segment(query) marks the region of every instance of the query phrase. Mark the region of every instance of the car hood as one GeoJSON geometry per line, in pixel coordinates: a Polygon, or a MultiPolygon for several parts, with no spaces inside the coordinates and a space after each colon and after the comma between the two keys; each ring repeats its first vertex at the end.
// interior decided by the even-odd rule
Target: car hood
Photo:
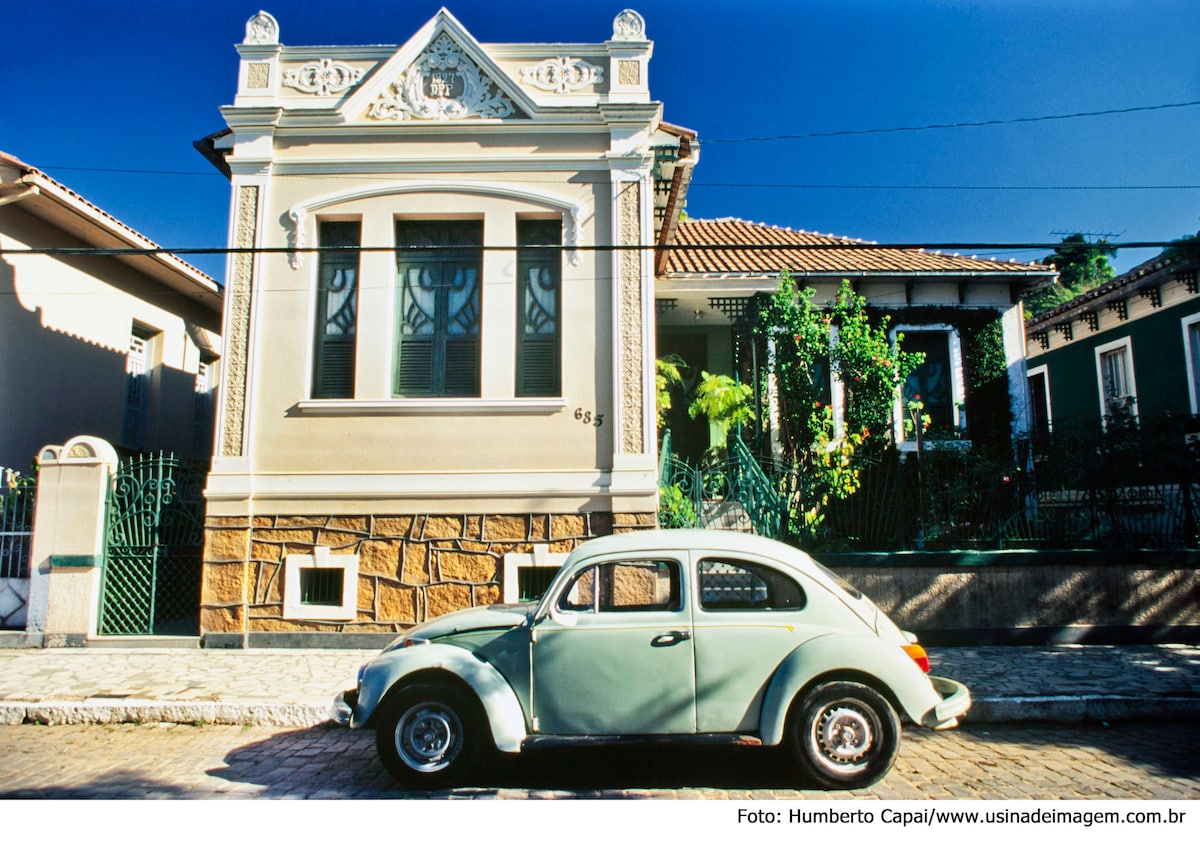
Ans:
{"type": "Polygon", "coordinates": [[[418,625],[387,647],[390,651],[408,638],[419,638],[425,640],[432,640],[456,634],[489,630],[503,631],[522,625],[537,608],[537,603],[524,603],[513,605],[496,605],[467,609],[443,615],[418,625]]]}

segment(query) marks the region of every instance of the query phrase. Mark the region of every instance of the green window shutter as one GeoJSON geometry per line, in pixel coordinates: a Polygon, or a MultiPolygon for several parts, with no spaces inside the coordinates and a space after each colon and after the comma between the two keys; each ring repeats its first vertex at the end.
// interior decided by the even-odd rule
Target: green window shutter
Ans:
{"type": "Polygon", "coordinates": [[[319,258],[318,271],[314,364],[312,396],[316,398],[354,398],[359,259],[361,240],[360,222],[322,221],[318,227],[319,246],[334,246],[345,251],[322,251],[319,258]]]}

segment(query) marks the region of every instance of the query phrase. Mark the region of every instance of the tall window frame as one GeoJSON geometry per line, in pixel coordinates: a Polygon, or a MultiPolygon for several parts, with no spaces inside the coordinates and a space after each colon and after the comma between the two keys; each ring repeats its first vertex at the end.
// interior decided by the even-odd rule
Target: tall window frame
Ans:
{"type": "Polygon", "coordinates": [[[551,219],[517,218],[517,332],[515,397],[556,397],[561,395],[562,277],[562,221],[560,216],[551,219]]]}
{"type": "Polygon", "coordinates": [[[317,399],[353,398],[355,393],[358,295],[361,247],[361,220],[321,220],[318,225],[318,241],[321,248],[317,272],[317,298],[314,329],[314,351],[311,395],[317,399]],[[325,251],[331,246],[337,251],[325,251]]]}
{"type": "Polygon", "coordinates": [[[1181,319],[1186,366],[1187,368],[1190,410],[1193,415],[1200,415],[1200,312],[1181,319]]]}
{"type": "Polygon", "coordinates": [[[482,218],[463,220],[396,220],[396,282],[395,357],[393,395],[397,397],[481,397],[482,310],[484,222],[482,218]]]}
{"type": "Polygon", "coordinates": [[[1047,364],[1033,367],[1027,369],[1027,383],[1031,433],[1042,438],[1048,437],[1053,429],[1053,414],[1051,398],[1049,373],[1047,364]]]}
{"type": "Polygon", "coordinates": [[[919,395],[921,402],[927,404],[924,413],[932,416],[931,428],[948,427],[950,432],[967,434],[966,393],[961,336],[957,328],[949,324],[901,324],[892,328],[888,335],[894,344],[898,335],[903,335],[902,350],[907,351],[927,350],[939,337],[945,341],[945,355],[938,354],[937,365],[943,365],[947,368],[942,376],[927,370],[936,363],[928,359],[901,384],[893,412],[895,441],[902,450],[916,449],[915,432],[906,427],[905,422],[908,418],[907,404],[919,395]],[[933,400],[928,387],[934,376],[938,376],[937,390],[946,392],[933,400]],[[910,340],[915,336],[920,336],[927,348],[914,347],[910,340]],[[927,372],[922,383],[923,371],[927,372]]]}
{"type": "Polygon", "coordinates": [[[1099,396],[1099,411],[1103,423],[1107,426],[1109,420],[1124,413],[1135,420],[1138,416],[1137,390],[1131,337],[1126,337],[1097,346],[1095,350],[1097,381],[1099,396]]]}

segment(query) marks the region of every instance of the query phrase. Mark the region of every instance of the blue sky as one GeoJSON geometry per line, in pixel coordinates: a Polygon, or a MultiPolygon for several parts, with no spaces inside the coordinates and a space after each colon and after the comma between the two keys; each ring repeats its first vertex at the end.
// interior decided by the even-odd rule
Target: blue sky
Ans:
{"type": "MultiPolygon", "coordinates": [[[[1027,118],[1200,101],[1200,3],[1195,0],[680,0],[619,0],[612,2],[448,0],[447,7],[479,41],[606,41],[615,15],[628,6],[642,13],[655,48],[650,77],[652,96],[665,103],[665,119],[699,131],[702,150],[687,208],[693,218],[726,216],[883,242],[1057,242],[1066,231],[1105,234],[1118,241],[1169,240],[1198,231],[1200,218],[1200,106],[982,127],[787,139],[783,136],[1027,118]],[[1061,187],[1151,187],[1176,189],[1045,189],[1061,187]]],[[[218,108],[233,100],[239,42],[247,19],[262,7],[278,19],[283,44],[401,44],[440,8],[437,0],[364,0],[353,4],[314,0],[225,0],[141,2],[71,0],[51,4],[13,3],[4,12],[5,49],[0,56],[0,148],[34,164],[165,247],[219,247],[225,245],[229,186],[194,150],[191,141],[224,127],[218,108]]],[[[1154,255],[1153,251],[1124,250],[1114,260],[1120,271],[1154,255]]],[[[221,279],[223,257],[187,258],[221,279]]],[[[1002,255],[1034,260],[1041,252],[1002,255]]]]}

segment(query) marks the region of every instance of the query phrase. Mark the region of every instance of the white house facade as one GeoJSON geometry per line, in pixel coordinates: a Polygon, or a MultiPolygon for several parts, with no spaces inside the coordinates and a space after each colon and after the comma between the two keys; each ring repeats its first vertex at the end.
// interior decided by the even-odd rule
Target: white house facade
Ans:
{"type": "Polygon", "coordinates": [[[245,645],[260,636],[341,633],[382,634],[452,608],[495,602],[520,578],[502,572],[531,570],[590,536],[654,525],[657,500],[654,408],[654,249],[667,219],[676,219],[691,164],[689,132],[662,122],[662,104],[650,100],[647,65],[652,51],[641,16],[627,10],[615,19],[611,39],[595,44],[481,44],[445,9],[400,47],[292,47],[281,44],[279,22],[262,12],[246,25],[234,103],[221,110],[229,128],[196,144],[232,181],[225,353],[216,449],[208,485],[208,535],[201,626],[211,645],[245,645]]]}

